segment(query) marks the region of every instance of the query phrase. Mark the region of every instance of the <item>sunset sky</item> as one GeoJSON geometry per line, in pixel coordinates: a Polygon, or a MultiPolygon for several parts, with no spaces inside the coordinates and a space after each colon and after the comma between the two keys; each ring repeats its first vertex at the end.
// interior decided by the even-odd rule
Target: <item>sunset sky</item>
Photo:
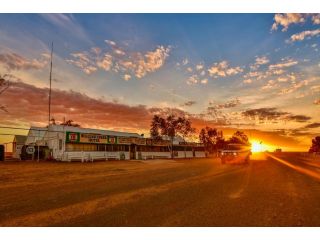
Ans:
{"type": "MultiPolygon", "coordinates": [[[[244,130],[250,137],[273,147],[280,147],[290,150],[307,150],[313,137],[320,131],[320,14],[0,14],[0,75],[10,74],[11,87],[0,96],[0,106],[5,107],[8,112],[0,110],[0,125],[13,127],[46,126],[48,118],[48,85],[51,41],[54,42],[53,70],[52,115],[58,121],[72,119],[83,127],[100,128],[149,134],[150,118],[157,113],[166,113],[187,114],[198,129],[207,125],[221,129],[228,135],[238,129],[244,130]]],[[[0,142],[12,142],[12,136],[0,136],[0,142]]],[[[26,131],[15,130],[16,134],[26,134],[26,131]]],[[[0,129],[1,133],[9,133],[13,131],[0,129]]]]}

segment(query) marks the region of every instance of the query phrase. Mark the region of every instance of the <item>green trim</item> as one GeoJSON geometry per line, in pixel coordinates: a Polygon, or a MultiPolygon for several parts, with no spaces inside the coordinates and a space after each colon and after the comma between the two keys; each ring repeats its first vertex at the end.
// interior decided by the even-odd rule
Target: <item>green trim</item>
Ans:
{"type": "Polygon", "coordinates": [[[80,133],[76,132],[66,132],[66,142],[69,143],[80,143],[80,133]]]}

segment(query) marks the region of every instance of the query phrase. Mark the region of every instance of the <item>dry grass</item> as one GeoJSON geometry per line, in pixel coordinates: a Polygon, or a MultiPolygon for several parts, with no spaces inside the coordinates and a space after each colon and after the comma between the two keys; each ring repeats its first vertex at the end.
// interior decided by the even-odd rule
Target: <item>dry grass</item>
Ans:
{"type": "Polygon", "coordinates": [[[217,159],[195,159],[191,160],[150,160],[145,162],[141,161],[120,161],[89,163],[69,163],[27,162],[1,163],[0,184],[0,226],[40,226],[63,225],[81,217],[114,208],[121,205],[137,201],[143,197],[156,195],[189,183],[200,181],[208,176],[224,171],[225,167],[220,166],[217,159]]]}

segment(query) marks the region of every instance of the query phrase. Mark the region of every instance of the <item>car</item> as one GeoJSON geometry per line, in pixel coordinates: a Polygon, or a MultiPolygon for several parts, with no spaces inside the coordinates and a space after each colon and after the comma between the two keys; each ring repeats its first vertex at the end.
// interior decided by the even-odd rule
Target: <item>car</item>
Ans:
{"type": "Polygon", "coordinates": [[[245,164],[249,163],[251,152],[251,150],[250,145],[238,144],[227,144],[225,148],[220,151],[220,156],[222,165],[223,164],[229,163],[236,164],[241,164],[245,163],[245,164]]]}

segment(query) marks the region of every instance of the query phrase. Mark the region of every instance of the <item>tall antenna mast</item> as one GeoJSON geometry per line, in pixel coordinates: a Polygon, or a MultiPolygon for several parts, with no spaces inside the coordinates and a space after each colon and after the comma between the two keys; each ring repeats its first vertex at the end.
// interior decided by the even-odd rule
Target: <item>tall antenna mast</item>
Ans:
{"type": "Polygon", "coordinates": [[[51,51],[51,55],[50,70],[50,75],[49,79],[50,83],[49,92],[49,112],[48,127],[49,127],[51,119],[51,92],[52,76],[52,66],[53,50],[53,43],[52,41],[51,51]]]}

